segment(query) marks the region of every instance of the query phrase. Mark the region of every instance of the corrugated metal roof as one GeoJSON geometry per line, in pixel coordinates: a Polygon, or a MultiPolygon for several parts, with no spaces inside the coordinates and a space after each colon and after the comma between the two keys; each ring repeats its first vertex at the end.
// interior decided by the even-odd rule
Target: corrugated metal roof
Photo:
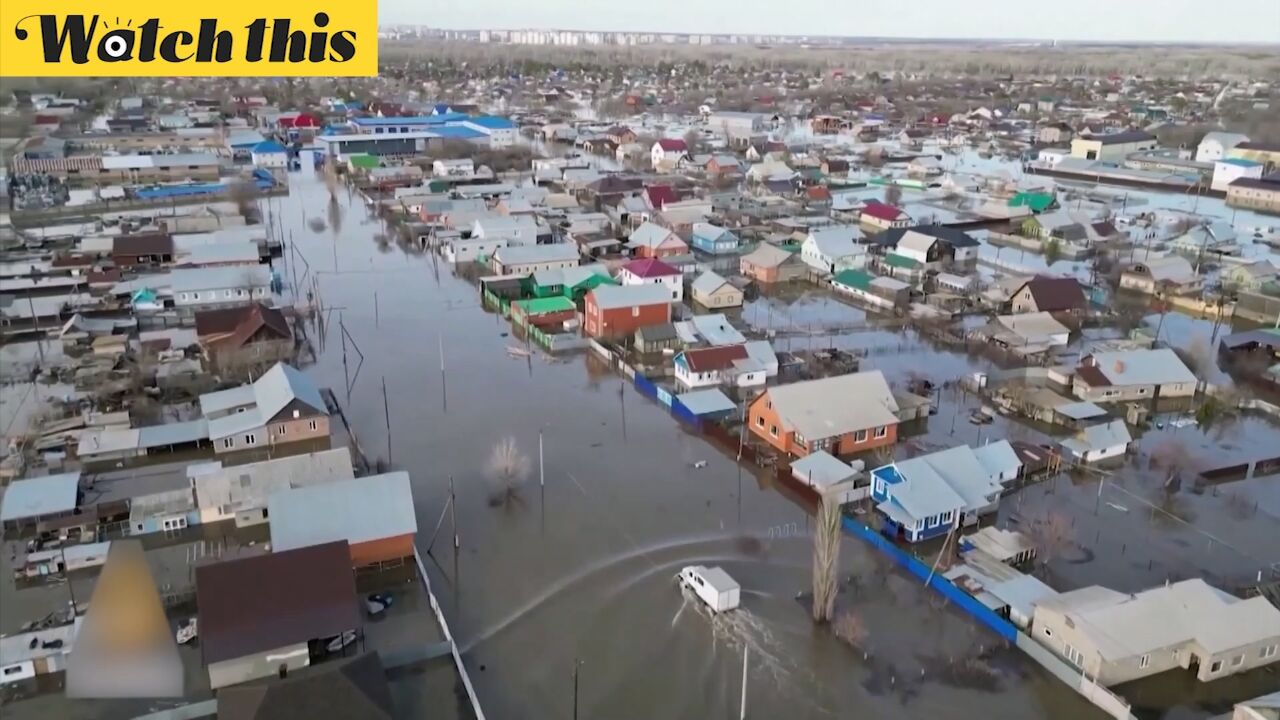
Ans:
{"type": "Polygon", "coordinates": [[[417,527],[409,474],[402,471],[286,490],[272,495],[268,500],[268,512],[273,546],[277,552],[342,540],[354,545],[361,543],[416,533],[417,527]]]}
{"type": "Polygon", "coordinates": [[[38,517],[46,515],[74,510],[77,504],[80,475],[79,471],[63,474],[21,479],[13,482],[6,489],[0,501],[0,521],[5,521],[38,517]]]}
{"type": "Polygon", "coordinates": [[[728,398],[723,392],[717,389],[710,388],[677,395],[677,400],[692,413],[699,416],[703,415],[727,413],[734,412],[737,408],[733,401],[728,398]]]}
{"type": "Polygon", "coordinates": [[[897,404],[881,371],[875,370],[776,386],[766,392],[785,428],[798,432],[808,440],[817,440],[864,429],[897,424],[897,404]]]}
{"type": "Polygon", "coordinates": [[[602,285],[590,291],[596,306],[603,310],[627,307],[663,304],[668,304],[672,302],[671,291],[663,284],[646,284],[624,286],[602,285]]]}

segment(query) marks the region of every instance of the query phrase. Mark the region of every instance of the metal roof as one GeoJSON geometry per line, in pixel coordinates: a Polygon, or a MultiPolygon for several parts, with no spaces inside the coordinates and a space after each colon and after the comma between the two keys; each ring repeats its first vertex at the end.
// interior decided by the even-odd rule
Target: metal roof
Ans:
{"type": "Polygon", "coordinates": [[[219,508],[236,512],[256,508],[266,507],[268,499],[274,493],[288,489],[354,478],[350,452],[345,446],[316,453],[284,457],[271,460],[228,467],[223,467],[220,462],[197,463],[187,467],[186,474],[195,491],[197,503],[201,508],[219,508]]]}
{"type": "Polygon", "coordinates": [[[284,363],[278,363],[250,385],[202,395],[199,399],[202,412],[206,415],[244,405],[253,404],[249,409],[209,420],[209,436],[215,440],[229,435],[259,427],[271,421],[279,412],[296,399],[322,414],[327,414],[327,407],[313,383],[298,370],[284,363]]]}
{"type": "Polygon", "coordinates": [[[1059,611],[1073,620],[1078,634],[1092,643],[1094,648],[1108,661],[1117,661],[1194,642],[1207,654],[1216,655],[1280,636],[1280,611],[1261,596],[1243,600],[1214,588],[1198,577],[1132,594],[1119,593],[1095,586],[1081,591],[1061,594],[1058,598],[1037,603],[1039,607],[1059,611]]]}
{"type": "Polygon", "coordinates": [[[712,271],[708,270],[699,275],[691,284],[691,290],[695,293],[707,295],[712,294],[725,285],[729,283],[725,278],[712,271]]]}
{"type": "Polygon", "coordinates": [[[644,246],[652,248],[658,247],[667,240],[672,238],[679,240],[678,236],[669,230],[650,222],[646,221],[631,234],[628,241],[631,246],[644,246]]]}
{"type": "Polygon", "coordinates": [[[624,286],[602,285],[590,291],[596,306],[601,310],[638,306],[662,304],[668,304],[672,302],[671,291],[663,284],[645,284],[624,286]]]}
{"type": "Polygon", "coordinates": [[[265,266],[261,265],[195,268],[174,269],[169,273],[168,280],[174,293],[194,291],[268,287],[270,280],[270,270],[265,266]]]}
{"type": "Polygon", "coordinates": [[[857,475],[857,471],[851,466],[842,462],[825,451],[819,450],[808,455],[791,464],[791,469],[794,476],[801,479],[818,488],[825,488],[850,479],[857,475]]]}
{"type": "Polygon", "coordinates": [[[21,479],[13,482],[6,488],[0,501],[0,521],[6,521],[40,517],[74,510],[77,505],[80,475],[79,471],[63,474],[21,479]]]}
{"type": "Polygon", "coordinates": [[[409,473],[398,471],[285,490],[271,495],[267,503],[273,548],[276,552],[343,540],[352,545],[415,533],[417,529],[409,473]]]}
{"type": "Polygon", "coordinates": [[[348,543],[342,541],[203,565],[196,568],[197,602],[202,655],[205,664],[239,658],[312,640],[332,637],[361,626],[348,543]]]}
{"type": "Polygon", "coordinates": [[[720,313],[702,315],[695,315],[689,320],[697,332],[710,346],[734,345],[745,343],[746,337],[731,324],[724,314],[720,313]]]}
{"type": "Polygon", "coordinates": [[[860,430],[889,425],[896,425],[898,405],[882,373],[876,370],[776,386],[768,390],[767,394],[785,428],[799,433],[809,440],[822,439],[860,430]]]}
{"type": "Polygon", "coordinates": [[[692,413],[699,416],[715,414],[732,413],[738,408],[721,390],[710,388],[677,395],[677,400],[692,413]]]}
{"type": "Polygon", "coordinates": [[[544,245],[510,246],[500,248],[494,252],[494,259],[505,266],[540,263],[545,262],[565,262],[578,260],[579,252],[576,246],[564,243],[544,245]]]}
{"type": "Polygon", "coordinates": [[[1198,382],[1195,374],[1191,372],[1171,348],[1158,348],[1123,351],[1094,353],[1090,356],[1096,369],[1102,373],[1111,384],[1116,386],[1135,385],[1163,385],[1198,382]]]}
{"type": "Polygon", "coordinates": [[[1061,442],[1062,446],[1079,455],[1083,455],[1088,452],[1109,449],[1128,444],[1132,439],[1123,420],[1116,419],[1106,423],[1088,426],[1082,429],[1077,437],[1069,438],[1061,442]]]}

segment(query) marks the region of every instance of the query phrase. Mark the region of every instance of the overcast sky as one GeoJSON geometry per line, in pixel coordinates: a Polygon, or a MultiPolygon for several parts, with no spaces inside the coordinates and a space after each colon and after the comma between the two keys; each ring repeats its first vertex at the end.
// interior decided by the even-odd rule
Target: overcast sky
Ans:
{"type": "Polygon", "coordinates": [[[930,38],[1050,39],[1108,41],[1280,43],[1280,0],[845,0],[519,0],[380,0],[380,21],[389,24],[405,23],[457,29],[490,29],[539,28],[717,33],[759,33],[930,38]]]}

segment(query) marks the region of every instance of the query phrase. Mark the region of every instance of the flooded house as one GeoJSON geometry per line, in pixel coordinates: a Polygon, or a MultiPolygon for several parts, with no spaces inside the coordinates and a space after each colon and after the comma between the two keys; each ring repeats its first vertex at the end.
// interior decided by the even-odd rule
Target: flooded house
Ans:
{"type": "Polygon", "coordinates": [[[740,307],[744,299],[743,291],[720,275],[709,270],[700,274],[689,286],[693,301],[705,308],[711,309],[740,307]]]}
{"type": "Polygon", "coordinates": [[[784,454],[801,457],[820,450],[839,456],[865,452],[892,445],[897,441],[898,405],[881,371],[869,371],[781,385],[770,388],[748,406],[749,429],[757,438],[784,454]]]}
{"type": "Polygon", "coordinates": [[[490,262],[494,272],[503,275],[514,274],[527,275],[539,271],[571,268],[579,265],[580,259],[578,248],[571,244],[558,243],[546,245],[509,245],[498,249],[493,253],[490,262]]]}
{"type": "Polygon", "coordinates": [[[1008,302],[1009,311],[1015,314],[1040,312],[1074,314],[1083,313],[1089,306],[1079,281],[1073,278],[1062,278],[1043,276],[1036,276],[1025,281],[1012,293],[1008,302]]]}
{"type": "Polygon", "coordinates": [[[1063,455],[1079,463],[1093,463],[1124,456],[1133,440],[1124,421],[1115,419],[1109,421],[1088,424],[1080,428],[1073,437],[1062,440],[1059,444],[1063,451],[1063,455]]]}
{"type": "Polygon", "coordinates": [[[803,262],[818,273],[834,275],[846,270],[856,270],[866,266],[867,258],[867,247],[858,243],[861,235],[857,228],[850,226],[832,226],[811,229],[802,244],[800,255],[803,262]]]}
{"type": "Polygon", "coordinates": [[[678,353],[673,360],[676,380],[685,391],[724,385],[742,389],[750,389],[764,386],[767,376],[765,367],[750,355],[745,345],[727,345],[723,346],[691,349],[678,353]]]}
{"type": "Polygon", "coordinates": [[[413,539],[418,529],[415,515],[409,473],[400,471],[364,477],[338,480],[282,490],[270,495],[267,507],[273,552],[280,552],[345,540],[350,553],[351,566],[359,571],[397,568],[413,564],[413,539]]]}
{"type": "Polygon", "coordinates": [[[195,313],[197,341],[214,371],[226,373],[250,366],[280,362],[291,359],[294,348],[294,337],[289,323],[280,309],[255,302],[244,306],[202,311],[195,313]]]}
{"type": "Polygon", "coordinates": [[[731,254],[737,251],[741,243],[737,235],[728,229],[704,222],[700,222],[692,224],[690,244],[696,250],[715,255],[731,254]]]}
{"type": "Polygon", "coordinates": [[[843,462],[826,452],[821,450],[805,456],[791,464],[791,476],[824,497],[833,497],[842,505],[857,502],[870,496],[870,482],[867,474],[861,466],[861,460],[851,464],[843,462]]]}
{"type": "Polygon", "coordinates": [[[980,517],[996,511],[1005,484],[1018,476],[1021,464],[1008,441],[1003,440],[976,448],[961,446],[884,465],[871,471],[871,497],[876,503],[876,510],[884,516],[886,534],[896,535],[909,542],[917,542],[946,534],[954,528],[978,523],[980,517]]]}
{"type": "Polygon", "coordinates": [[[626,263],[618,272],[617,279],[623,286],[646,285],[653,285],[666,288],[674,302],[679,302],[683,300],[683,272],[658,258],[642,258],[626,263]]]}
{"type": "Polygon", "coordinates": [[[906,307],[910,300],[910,285],[894,278],[877,276],[862,270],[842,270],[831,281],[831,288],[838,293],[848,295],[875,307],[892,310],[906,307]]]}
{"type": "Polygon", "coordinates": [[[1172,349],[1165,348],[1093,353],[1085,356],[1076,370],[1072,382],[1072,392],[1079,399],[1096,402],[1121,402],[1159,398],[1190,397],[1196,392],[1198,380],[1172,349]]]}
{"type": "Polygon", "coordinates": [[[690,246],[673,231],[651,222],[645,221],[629,236],[628,245],[635,256],[641,258],[662,258],[687,254],[690,246]]]}
{"type": "Polygon", "coordinates": [[[77,513],[81,492],[80,485],[81,473],[77,471],[54,475],[25,478],[9,483],[0,499],[0,527],[5,538],[27,537],[36,534],[42,526],[77,513]]]}
{"type": "Polygon", "coordinates": [[[311,380],[289,365],[280,362],[252,383],[201,395],[199,404],[217,453],[273,446],[328,437],[330,429],[327,407],[311,380]]]}
{"type": "Polygon", "coordinates": [[[585,333],[592,337],[605,338],[620,338],[628,336],[643,327],[670,323],[672,315],[672,300],[670,290],[662,285],[646,284],[644,285],[616,286],[602,285],[590,291],[585,297],[583,319],[585,333]]]}
{"type": "Polygon", "coordinates": [[[174,307],[181,313],[192,314],[202,310],[239,305],[266,299],[270,291],[271,271],[264,265],[227,266],[173,269],[168,276],[168,284],[171,290],[174,307]]]}
{"type": "Polygon", "coordinates": [[[740,259],[740,271],[742,275],[764,284],[768,284],[791,281],[803,277],[807,267],[798,254],[767,243],[763,243],[753,251],[740,259]]]}
{"type": "Polygon", "coordinates": [[[1119,284],[1120,288],[1157,296],[1182,295],[1198,292],[1203,287],[1203,279],[1196,271],[1187,259],[1178,255],[1153,256],[1148,259],[1129,264],[1121,274],[1119,284]]]}
{"type": "Polygon", "coordinates": [[[201,654],[213,690],[266,677],[285,677],[291,671],[310,665],[311,646],[354,631],[358,636],[362,628],[350,551],[345,540],[199,565],[195,571],[201,654]]]}
{"type": "Polygon", "coordinates": [[[383,662],[377,652],[366,652],[354,657],[331,661],[269,684],[251,684],[227,687],[218,692],[218,720],[301,720],[305,718],[332,717],[353,720],[392,720],[395,716],[395,707],[383,662]]]}
{"type": "Polygon", "coordinates": [[[937,271],[949,268],[970,268],[976,264],[980,243],[965,232],[938,225],[921,225],[913,227],[892,229],[875,236],[873,241],[887,253],[907,258],[927,270],[937,271]]]}
{"type": "Polygon", "coordinates": [[[205,524],[232,521],[238,529],[268,522],[268,501],[272,495],[293,488],[352,479],[354,475],[350,452],[345,446],[319,452],[282,457],[259,462],[227,466],[218,461],[195,463],[187,467],[186,476],[195,496],[200,522],[205,524]]]}
{"type": "Polygon", "coordinates": [[[1111,686],[1180,668],[1204,683],[1280,661],[1280,611],[1263,597],[1242,599],[1229,595],[1196,577],[1136,593],[1119,592],[1097,585],[1071,591],[1037,602],[1032,621],[1032,637],[1104,686],[1111,686]]]}

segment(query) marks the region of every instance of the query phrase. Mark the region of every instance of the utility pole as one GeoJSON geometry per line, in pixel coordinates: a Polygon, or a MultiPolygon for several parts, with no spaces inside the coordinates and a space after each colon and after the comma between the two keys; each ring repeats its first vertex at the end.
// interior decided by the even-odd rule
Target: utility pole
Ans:
{"type": "Polygon", "coordinates": [[[389,465],[392,460],[392,434],[389,415],[389,405],[385,380],[385,374],[382,378],[382,392],[384,400],[384,416],[388,435],[387,440],[388,457],[387,459],[389,465]]]}
{"type": "Polygon", "coordinates": [[[456,522],[456,500],[454,480],[450,475],[450,500],[449,504],[451,520],[450,521],[454,532],[453,543],[455,551],[455,559],[460,545],[460,539],[456,522]]]}
{"type": "Polygon", "coordinates": [[[578,706],[579,684],[579,673],[580,661],[575,657],[573,672],[573,710],[572,714],[573,720],[578,720],[578,706]]]}
{"type": "Polygon", "coordinates": [[[740,705],[740,720],[745,720],[746,716],[746,700],[747,692],[748,670],[749,645],[744,645],[743,669],[742,676],[742,681],[740,705]]]}
{"type": "Polygon", "coordinates": [[[545,488],[544,459],[543,446],[543,433],[540,428],[538,439],[539,465],[539,475],[540,487],[545,488]]]}

